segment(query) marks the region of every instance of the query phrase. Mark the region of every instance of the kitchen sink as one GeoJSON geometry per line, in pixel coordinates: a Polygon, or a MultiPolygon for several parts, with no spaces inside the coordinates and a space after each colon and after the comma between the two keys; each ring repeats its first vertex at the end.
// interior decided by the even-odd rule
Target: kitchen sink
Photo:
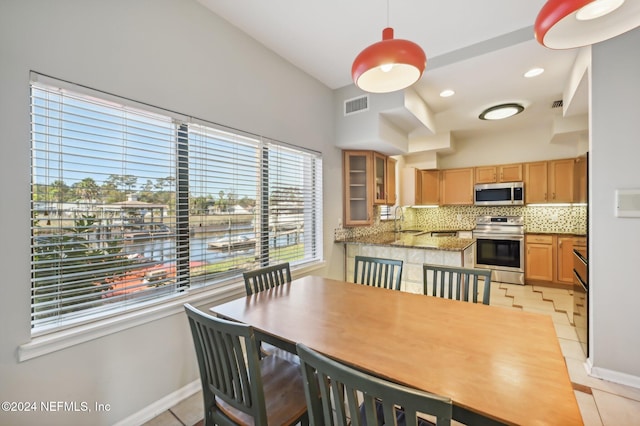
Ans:
{"type": "Polygon", "coordinates": [[[409,229],[405,230],[401,230],[397,231],[398,233],[412,235],[421,235],[426,233],[429,231],[417,230],[412,230],[409,229]]]}

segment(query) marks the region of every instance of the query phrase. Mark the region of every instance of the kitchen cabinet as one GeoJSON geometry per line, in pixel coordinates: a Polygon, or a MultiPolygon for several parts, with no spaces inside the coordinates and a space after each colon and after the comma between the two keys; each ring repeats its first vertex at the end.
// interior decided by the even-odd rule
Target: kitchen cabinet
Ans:
{"type": "Polygon", "coordinates": [[[523,180],[523,165],[520,163],[514,164],[491,166],[475,167],[475,184],[510,182],[519,182],[523,180]]]}
{"type": "Polygon", "coordinates": [[[343,151],[344,207],[344,216],[343,220],[344,226],[354,226],[371,225],[373,221],[373,164],[372,153],[368,151],[343,151]]]}
{"type": "Polygon", "coordinates": [[[587,181],[587,160],[586,156],[581,156],[576,159],[574,173],[574,199],[576,203],[586,203],[588,198],[587,197],[588,186],[587,181]]]}
{"type": "Polygon", "coordinates": [[[543,162],[525,163],[525,174],[524,178],[525,188],[525,204],[538,203],[547,203],[548,179],[548,166],[546,161],[543,162]]]}
{"type": "Polygon", "coordinates": [[[573,236],[557,236],[557,257],[556,280],[557,282],[566,284],[571,287],[573,283],[573,236]]]}
{"type": "Polygon", "coordinates": [[[554,277],[554,255],[555,249],[552,235],[533,235],[529,234],[525,236],[525,281],[531,280],[536,281],[543,281],[552,282],[554,277]]]}
{"type": "Polygon", "coordinates": [[[364,150],[360,151],[343,151],[344,205],[344,226],[352,226],[371,225],[373,221],[373,204],[385,204],[392,205],[396,202],[395,179],[395,168],[396,160],[376,152],[364,150]]]}
{"type": "Polygon", "coordinates": [[[549,172],[549,191],[550,197],[549,201],[553,203],[574,203],[574,173],[575,159],[570,159],[550,161],[548,170],[549,172]]]}
{"type": "Polygon", "coordinates": [[[437,170],[421,170],[410,167],[402,169],[402,177],[399,204],[403,206],[426,205],[439,205],[440,183],[440,172],[437,170]]]}
{"type": "Polygon", "coordinates": [[[575,159],[570,159],[525,163],[525,172],[524,176],[525,188],[525,204],[540,203],[570,203],[574,202],[574,169],[575,159]]]}
{"type": "Polygon", "coordinates": [[[420,170],[421,188],[421,205],[438,205],[440,201],[440,171],[436,170],[420,170]]]}
{"type": "Polygon", "coordinates": [[[585,240],[585,238],[568,235],[536,234],[527,234],[525,238],[525,279],[528,283],[531,281],[566,285],[570,289],[573,285],[573,249],[575,245],[585,240]]]}
{"type": "Polygon", "coordinates": [[[373,165],[374,187],[374,204],[386,204],[387,200],[387,157],[374,151],[371,155],[373,156],[373,165]]]}
{"type": "Polygon", "coordinates": [[[474,175],[474,168],[462,168],[460,169],[449,169],[440,171],[441,179],[440,195],[441,205],[473,205],[474,175]]]}
{"type": "Polygon", "coordinates": [[[386,167],[387,171],[386,176],[386,205],[393,205],[397,202],[396,183],[396,164],[397,162],[394,158],[388,157],[386,159],[386,167]]]}

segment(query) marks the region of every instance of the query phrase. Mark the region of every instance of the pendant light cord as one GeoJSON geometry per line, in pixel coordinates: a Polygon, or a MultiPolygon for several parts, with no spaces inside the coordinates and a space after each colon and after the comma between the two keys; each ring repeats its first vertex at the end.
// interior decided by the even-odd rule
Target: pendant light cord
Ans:
{"type": "Polygon", "coordinates": [[[386,27],[389,27],[389,0],[387,0],[387,23],[386,27]]]}

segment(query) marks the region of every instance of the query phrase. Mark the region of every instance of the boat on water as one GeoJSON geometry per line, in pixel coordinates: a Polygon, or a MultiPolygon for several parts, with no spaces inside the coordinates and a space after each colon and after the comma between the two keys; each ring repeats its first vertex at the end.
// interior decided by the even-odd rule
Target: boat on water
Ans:
{"type": "Polygon", "coordinates": [[[142,224],[130,225],[126,226],[123,232],[123,239],[149,238],[160,236],[168,236],[173,233],[170,228],[166,225],[161,223],[144,223],[142,224]]]}
{"type": "Polygon", "coordinates": [[[238,235],[240,236],[222,237],[214,241],[208,243],[208,248],[212,250],[228,251],[231,250],[244,250],[254,248],[256,244],[256,239],[243,235],[238,235]]]}

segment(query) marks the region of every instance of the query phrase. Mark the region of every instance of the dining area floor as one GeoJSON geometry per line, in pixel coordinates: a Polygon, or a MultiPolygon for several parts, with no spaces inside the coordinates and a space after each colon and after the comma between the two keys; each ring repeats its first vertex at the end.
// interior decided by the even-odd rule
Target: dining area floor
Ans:
{"type": "MultiPolygon", "coordinates": [[[[605,381],[588,376],[584,365],[585,355],[580,344],[574,327],[569,320],[573,307],[573,297],[570,290],[528,285],[523,286],[501,283],[492,283],[490,305],[536,313],[551,316],[574,390],[583,420],[585,425],[612,425],[621,426],[638,424],[640,417],[640,389],[605,381]]],[[[179,426],[204,425],[202,393],[198,392],[180,403],[147,422],[146,426],[179,426]]],[[[553,419],[549,419],[549,424],[554,424],[553,419]]],[[[460,424],[453,420],[451,424],[460,424]]]]}

